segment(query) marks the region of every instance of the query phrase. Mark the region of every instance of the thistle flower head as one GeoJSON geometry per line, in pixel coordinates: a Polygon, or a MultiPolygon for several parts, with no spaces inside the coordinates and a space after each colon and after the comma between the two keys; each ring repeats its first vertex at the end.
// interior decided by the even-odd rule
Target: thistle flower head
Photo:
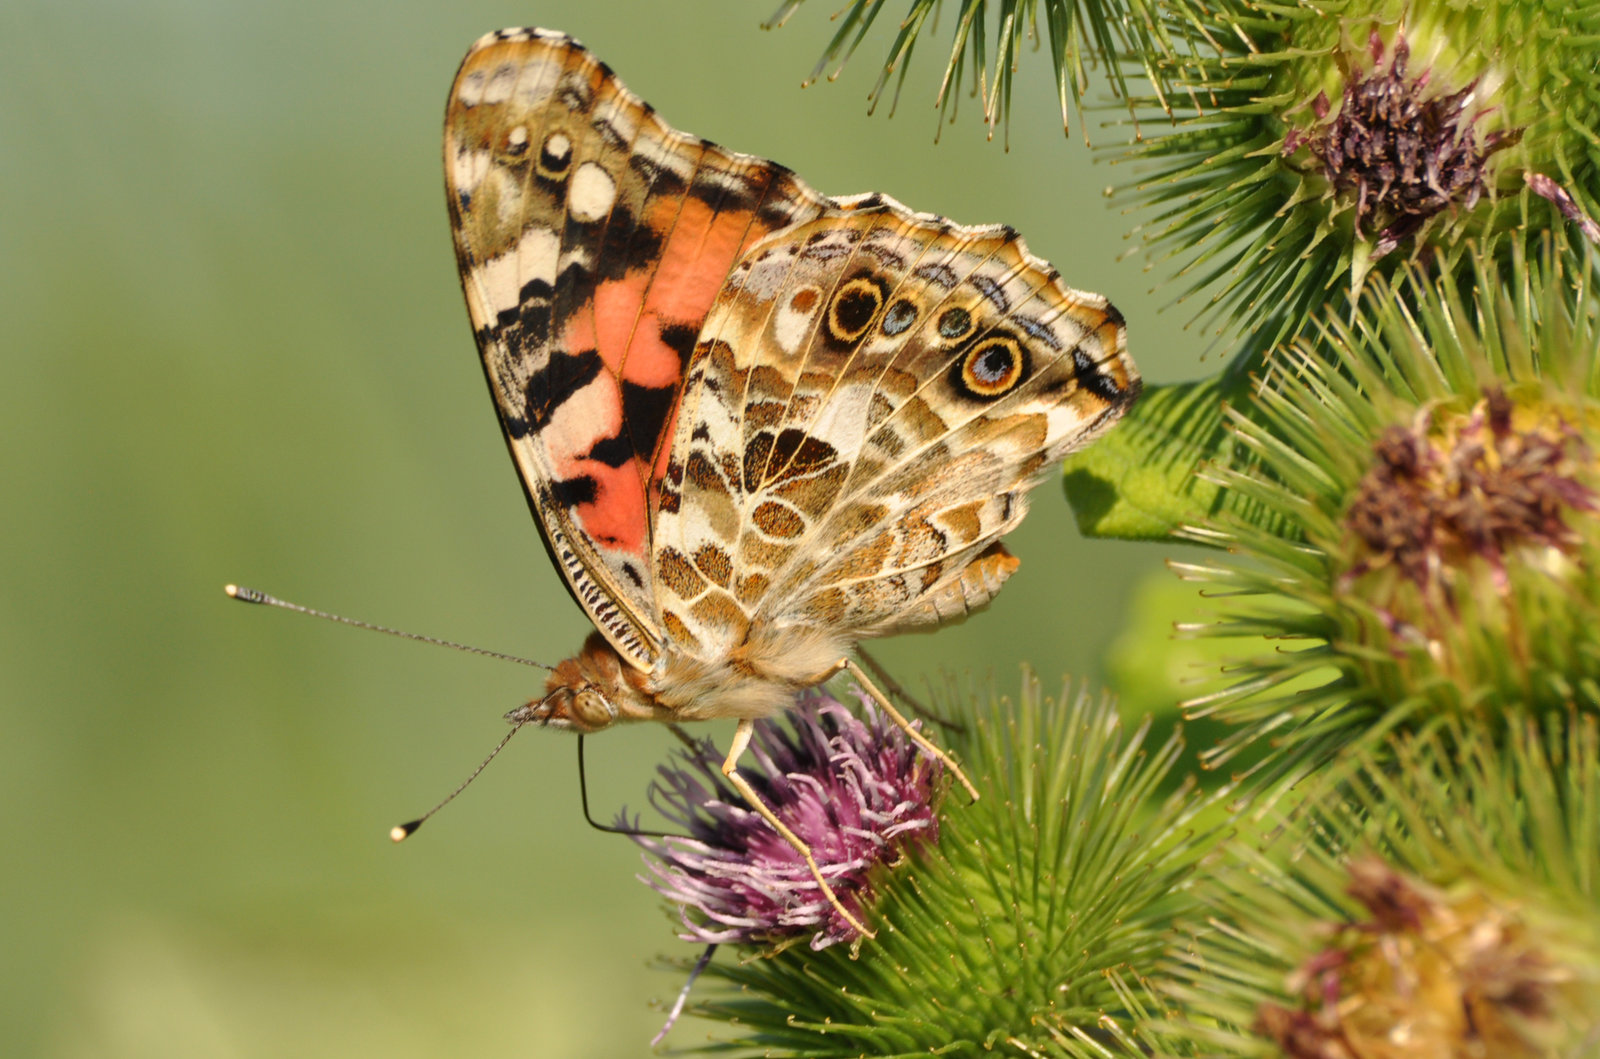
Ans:
{"type": "Polygon", "coordinates": [[[1185,565],[1179,572],[1233,589],[1229,612],[1218,622],[1187,627],[1193,635],[1261,635],[1304,648],[1260,655],[1234,670],[1225,689],[1192,700],[1192,714],[1216,716],[1241,726],[1211,757],[1214,764],[1269,731],[1278,747],[1313,761],[1346,743],[1454,714],[1600,708],[1600,464],[1600,381],[1595,374],[1600,307],[1589,271],[1572,278],[1552,257],[1541,267],[1520,269],[1521,287],[1485,282],[1470,309],[1445,280],[1430,282],[1413,272],[1396,290],[1380,280],[1363,306],[1368,322],[1329,327],[1322,347],[1284,354],[1249,416],[1234,417],[1235,441],[1250,458],[1218,478],[1243,501],[1226,517],[1192,535],[1251,558],[1185,565]]]}
{"type": "Polygon", "coordinates": [[[1267,1002],[1260,1007],[1255,1028],[1275,1041],[1289,1059],[1341,1059],[1349,1055],[1385,1055],[1402,1041],[1407,1054],[1445,1058],[1478,1054],[1534,1059],[1547,1055],[1540,1029],[1571,1003],[1572,969],[1557,962],[1513,902],[1497,899],[1474,886],[1445,891],[1403,873],[1376,857],[1350,862],[1348,893],[1366,915],[1352,922],[1323,925],[1324,946],[1286,979],[1290,1003],[1267,1002]]]}
{"type": "MultiPolygon", "coordinates": [[[[1573,221],[1586,233],[1600,232],[1600,79],[1587,40],[1595,3],[1530,4],[1517,0],[1308,0],[1290,5],[1223,0],[1182,9],[1169,36],[1193,39],[1194,51],[1173,61],[1198,110],[1171,133],[1134,144],[1129,155],[1152,164],[1138,193],[1161,212],[1146,237],[1188,256],[1181,272],[1193,275],[1193,291],[1208,290],[1208,308],[1256,333],[1251,353],[1306,331],[1306,321],[1328,302],[1347,312],[1371,276],[1392,278],[1409,265],[1423,265],[1435,275],[1467,279],[1477,257],[1504,267],[1531,249],[1540,232],[1573,221]]],[[[1175,96],[1144,100],[1145,112],[1154,119],[1175,96]]]]}
{"type": "MultiPolygon", "coordinates": [[[[1188,787],[1163,799],[1159,793],[1180,752],[1181,740],[1146,741],[1147,729],[1125,731],[1109,698],[1079,693],[1048,701],[1030,679],[1017,700],[943,703],[940,711],[961,724],[950,748],[983,793],[975,804],[952,798],[935,836],[931,827],[911,829],[902,864],[865,876],[873,889],[875,939],[859,949],[790,945],[753,960],[711,960],[704,977],[738,987],[732,996],[705,990],[697,1014],[728,1022],[728,1039],[709,1044],[708,1051],[798,1056],[1013,1054],[1077,1059],[1148,1056],[1155,1044],[1140,1029],[1155,999],[1145,978],[1166,946],[1171,915],[1186,904],[1185,882],[1213,840],[1194,826],[1201,802],[1188,787]]],[[[690,920],[715,934],[753,888],[723,882],[730,863],[693,849],[692,874],[664,861],[673,878],[666,892],[714,908],[716,921],[695,907],[690,920]]],[[[691,767],[697,784],[707,787],[709,760],[691,767]]],[[[814,924],[828,914],[820,901],[807,892],[814,924]]],[[[878,729],[868,743],[879,752],[894,732],[878,729]]],[[[784,861],[777,885],[790,886],[798,874],[784,861]]],[[[742,920],[728,929],[750,931],[742,920]]]]}
{"type": "MultiPolygon", "coordinates": [[[[934,806],[942,769],[937,761],[924,757],[904,732],[863,698],[864,720],[822,692],[807,692],[790,713],[792,727],[775,721],[758,722],[750,753],[756,768],[741,770],[778,817],[807,844],[838,897],[858,918],[873,899],[873,869],[900,859],[909,845],[938,839],[938,820],[934,806]]],[[[811,933],[814,950],[857,937],[854,929],[826,899],[799,853],[746,803],[719,772],[723,754],[707,739],[663,766],[651,791],[652,803],[687,832],[688,838],[636,838],[648,854],[649,884],[680,908],[684,939],[706,943],[778,941],[811,933]]]]}
{"type": "Polygon", "coordinates": [[[1594,716],[1571,715],[1545,726],[1523,717],[1506,726],[1483,719],[1452,719],[1422,737],[1399,736],[1383,757],[1364,755],[1325,775],[1268,847],[1243,839],[1222,850],[1214,867],[1219,885],[1205,897],[1207,926],[1169,966],[1168,996],[1186,1015],[1173,1028],[1205,1054],[1277,1055],[1295,1059],[1350,1059],[1354,1057],[1449,1059],[1550,1059],[1591,1055],[1600,1034],[1600,897],[1593,884],[1600,854],[1592,816],[1600,807],[1600,726],[1594,716]]]}

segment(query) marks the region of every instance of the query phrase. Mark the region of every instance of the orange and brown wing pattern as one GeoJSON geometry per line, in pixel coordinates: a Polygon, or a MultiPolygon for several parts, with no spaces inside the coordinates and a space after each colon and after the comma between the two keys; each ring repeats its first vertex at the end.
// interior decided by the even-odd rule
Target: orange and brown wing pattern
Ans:
{"type": "Polygon", "coordinates": [[[766,238],[741,260],[708,317],[690,367],[657,528],[657,572],[663,596],[663,628],[680,649],[707,659],[762,643],[781,644],[785,628],[826,629],[850,641],[958,618],[986,603],[1017,564],[997,543],[1026,513],[1028,493],[1066,453],[1092,440],[1120,417],[1140,389],[1120,314],[1100,296],[1070,289],[1006,227],[960,227],[879,196],[864,196],[766,238]]]}
{"type": "Polygon", "coordinates": [[[688,361],[709,310],[743,251],[770,232],[817,217],[830,203],[781,166],[673,130],[584,48],[562,33],[514,28],[479,39],[463,61],[448,99],[444,149],[447,192],[462,283],[489,385],[511,452],[549,549],[578,601],[624,658],[641,669],[650,669],[662,651],[651,557],[652,524],[688,361]]]}

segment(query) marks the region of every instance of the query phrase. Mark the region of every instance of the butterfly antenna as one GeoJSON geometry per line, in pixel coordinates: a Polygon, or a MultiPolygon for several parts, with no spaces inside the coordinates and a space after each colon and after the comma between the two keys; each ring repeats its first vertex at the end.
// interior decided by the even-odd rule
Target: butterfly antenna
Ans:
{"type": "Polygon", "coordinates": [[[473,772],[446,797],[420,817],[394,827],[389,831],[392,842],[399,843],[415,832],[424,823],[458,796],[480,775],[489,764],[504,748],[525,722],[514,722],[512,728],[501,740],[473,772]]]}
{"type": "Polygon", "coordinates": [[[275,607],[351,626],[411,640],[445,647],[537,668],[553,671],[553,667],[522,657],[392,628],[342,616],[286,601],[257,590],[229,583],[223,590],[228,596],[242,602],[275,607]]]}

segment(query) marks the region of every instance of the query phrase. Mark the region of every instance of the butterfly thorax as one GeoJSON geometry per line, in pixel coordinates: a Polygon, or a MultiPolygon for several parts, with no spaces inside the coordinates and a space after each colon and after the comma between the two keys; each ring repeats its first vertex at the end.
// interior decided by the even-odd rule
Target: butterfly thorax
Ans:
{"type": "Polygon", "coordinates": [[[522,721],[590,734],[615,724],[640,721],[668,722],[772,716],[791,704],[796,692],[829,678],[851,644],[819,629],[753,635],[738,647],[711,661],[685,652],[669,651],[650,673],[628,664],[599,632],[591,634],[578,654],[556,666],[547,683],[544,696],[516,712],[522,721]]]}

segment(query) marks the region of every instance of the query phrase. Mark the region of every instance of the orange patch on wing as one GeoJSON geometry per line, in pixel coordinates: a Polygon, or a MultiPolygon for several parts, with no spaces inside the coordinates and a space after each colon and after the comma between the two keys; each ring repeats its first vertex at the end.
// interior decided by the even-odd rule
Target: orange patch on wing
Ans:
{"type": "Polygon", "coordinates": [[[601,376],[570,397],[564,410],[559,410],[543,434],[555,479],[570,482],[586,477],[594,483],[594,499],[574,505],[571,513],[585,533],[606,547],[644,556],[648,542],[648,518],[645,495],[636,461],[629,461],[616,468],[587,457],[595,442],[615,435],[621,426],[620,394],[611,379],[601,376]]]}
{"type": "Polygon", "coordinates": [[[746,242],[755,217],[748,211],[716,211],[698,198],[683,199],[679,210],[676,203],[661,202],[645,221],[657,230],[670,224],[657,267],[656,281],[650,290],[643,310],[669,321],[684,323],[698,330],[746,242]]]}
{"type": "Polygon", "coordinates": [[[613,468],[592,460],[581,460],[573,464],[578,473],[587,475],[596,482],[595,500],[575,506],[575,512],[587,534],[609,548],[621,550],[643,557],[647,554],[648,538],[648,516],[645,509],[645,497],[632,461],[618,468],[613,468]]]}

